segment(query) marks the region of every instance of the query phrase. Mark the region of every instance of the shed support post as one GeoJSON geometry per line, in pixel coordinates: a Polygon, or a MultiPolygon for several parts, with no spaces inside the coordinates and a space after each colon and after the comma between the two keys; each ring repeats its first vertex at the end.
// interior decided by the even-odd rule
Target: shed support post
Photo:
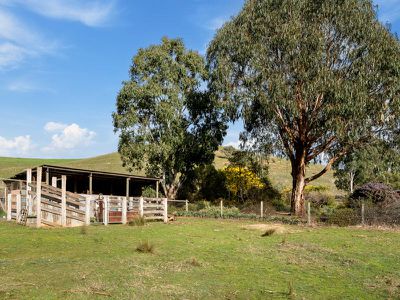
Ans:
{"type": "Polygon", "coordinates": [[[122,200],[122,224],[126,224],[127,222],[127,205],[129,197],[130,178],[127,178],[126,181],[126,197],[123,197],[122,200]]]}
{"type": "Polygon", "coordinates": [[[6,214],[8,209],[7,202],[7,186],[5,186],[4,189],[4,211],[6,214]]]}
{"type": "Polygon", "coordinates": [[[85,199],[85,225],[90,225],[90,218],[91,204],[90,197],[87,196],[85,199]]]}
{"type": "Polygon", "coordinates": [[[30,185],[31,185],[32,181],[32,169],[27,169],[27,174],[26,193],[26,199],[27,209],[28,215],[32,215],[33,209],[33,204],[31,191],[32,189],[30,185]]]}
{"type": "Polygon", "coordinates": [[[159,181],[157,181],[156,184],[156,198],[159,198],[159,181]]]}
{"type": "Polygon", "coordinates": [[[103,219],[104,225],[106,225],[107,227],[109,220],[109,201],[108,196],[104,196],[104,200],[103,198],[104,204],[104,214],[103,219]]]}
{"type": "Polygon", "coordinates": [[[220,203],[220,216],[222,219],[223,215],[223,200],[221,200],[220,203]]]}
{"type": "Polygon", "coordinates": [[[12,217],[12,197],[11,193],[9,194],[7,194],[7,221],[11,221],[12,217]]]}
{"type": "Polygon", "coordinates": [[[62,181],[61,186],[62,190],[61,201],[61,226],[65,227],[67,222],[66,212],[66,183],[67,179],[66,175],[62,175],[61,180],[62,181]]]}
{"type": "Polygon", "coordinates": [[[93,177],[92,173],[90,173],[89,178],[89,194],[92,195],[93,193],[93,177]]]}
{"type": "Polygon", "coordinates": [[[21,191],[20,193],[16,195],[16,222],[19,223],[21,219],[21,191]]]}
{"type": "Polygon", "coordinates": [[[57,188],[57,177],[52,176],[54,177],[52,177],[52,181],[51,185],[56,188],[57,188]]]}
{"type": "Polygon", "coordinates": [[[38,167],[37,170],[37,182],[36,186],[37,190],[36,195],[36,225],[37,227],[41,227],[41,195],[42,177],[42,167],[38,167]]]}
{"type": "Polygon", "coordinates": [[[164,212],[163,210],[164,223],[168,223],[168,200],[169,199],[165,198],[163,200],[163,204],[164,212]]]}
{"type": "Polygon", "coordinates": [[[46,172],[45,182],[48,186],[49,185],[50,177],[49,169],[47,167],[46,172]]]}
{"type": "Polygon", "coordinates": [[[140,197],[139,200],[139,213],[140,217],[143,217],[144,215],[144,201],[143,197],[140,197]]]}

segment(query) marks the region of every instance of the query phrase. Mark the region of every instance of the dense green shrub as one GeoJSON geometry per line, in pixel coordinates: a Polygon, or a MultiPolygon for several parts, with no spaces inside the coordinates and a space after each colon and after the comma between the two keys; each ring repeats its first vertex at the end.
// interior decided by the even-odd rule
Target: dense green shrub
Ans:
{"type": "Polygon", "coordinates": [[[282,198],[274,198],[271,202],[271,203],[276,210],[279,211],[284,211],[289,212],[290,210],[290,205],[282,198]]]}
{"type": "Polygon", "coordinates": [[[155,198],[157,196],[156,192],[154,188],[150,186],[147,186],[142,188],[142,196],[144,197],[151,198],[155,198]]]}
{"type": "Polygon", "coordinates": [[[342,227],[360,224],[361,222],[360,216],[358,214],[354,209],[350,208],[340,208],[342,209],[337,209],[333,210],[331,214],[327,217],[327,223],[337,225],[342,227]]]}

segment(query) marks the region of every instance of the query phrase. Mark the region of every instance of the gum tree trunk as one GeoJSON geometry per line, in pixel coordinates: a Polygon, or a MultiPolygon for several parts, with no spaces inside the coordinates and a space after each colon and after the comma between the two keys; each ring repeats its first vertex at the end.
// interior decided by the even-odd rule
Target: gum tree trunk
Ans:
{"type": "Polygon", "coordinates": [[[304,189],[306,185],[306,179],[305,175],[306,167],[306,153],[304,149],[300,149],[300,151],[296,151],[296,157],[291,161],[292,167],[292,183],[291,206],[291,213],[297,216],[301,216],[301,217],[305,215],[305,208],[304,201],[305,203],[304,193],[304,189]]]}

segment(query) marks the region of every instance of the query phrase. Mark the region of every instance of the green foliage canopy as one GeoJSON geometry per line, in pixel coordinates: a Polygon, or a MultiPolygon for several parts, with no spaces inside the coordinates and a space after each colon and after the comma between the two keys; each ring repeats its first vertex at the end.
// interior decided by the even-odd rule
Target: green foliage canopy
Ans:
{"type": "Polygon", "coordinates": [[[130,70],[131,79],[123,84],[117,98],[117,110],[113,115],[115,131],[119,132],[119,151],[124,165],[129,169],[144,169],[148,175],[163,177],[163,187],[167,197],[174,198],[186,173],[198,164],[212,161],[216,149],[221,142],[226,130],[224,123],[220,120],[221,114],[213,108],[217,105],[210,100],[207,92],[202,87],[207,79],[207,72],[203,57],[196,52],[185,49],[182,40],[163,38],[161,45],[154,45],[144,49],[140,49],[133,59],[133,63],[130,70]]]}
{"type": "Polygon", "coordinates": [[[389,139],[391,128],[399,125],[400,55],[399,41],[389,30],[378,21],[375,9],[370,0],[248,0],[240,13],[220,29],[208,49],[208,64],[211,76],[210,90],[223,104],[231,119],[243,118],[248,139],[252,139],[255,144],[261,146],[268,144],[273,146],[275,151],[283,152],[291,161],[293,182],[292,199],[292,213],[304,214],[304,187],[310,182],[326,173],[332,165],[352,149],[359,147],[373,137],[379,135],[389,139]],[[305,179],[305,165],[323,155],[327,158],[327,166],[320,172],[305,179]]]}

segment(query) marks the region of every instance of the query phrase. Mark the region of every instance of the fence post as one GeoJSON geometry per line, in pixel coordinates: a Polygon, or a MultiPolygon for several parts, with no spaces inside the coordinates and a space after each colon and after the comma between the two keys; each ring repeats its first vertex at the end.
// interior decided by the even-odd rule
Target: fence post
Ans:
{"type": "Polygon", "coordinates": [[[108,196],[104,196],[104,200],[103,198],[104,204],[104,212],[103,221],[105,226],[107,226],[109,221],[109,209],[108,196]]]}
{"type": "Polygon", "coordinates": [[[51,185],[56,188],[57,188],[57,177],[53,176],[52,178],[51,185]]]}
{"type": "Polygon", "coordinates": [[[32,189],[30,185],[31,185],[32,181],[32,169],[27,169],[27,180],[26,193],[27,193],[26,197],[27,207],[27,211],[28,215],[32,215],[33,209],[33,204],[31,191],[32,189]]]}
{"type": "Polygon", "coordinates": [[[7,194],[7,221],[11,221],[12,219],[12,197],[11,193],[9,194],[7,194]]]}
{"type": "Polygon", "coordinates": [[[37,187],[36,196],[36,225],[37,227],[41,227],[41,195],[42,177],[42,167],[38,167],[37,170],[36,189],[37,187]]]}
{"type": "Polygon", "coordinates": [[[263,202],[262,200],[260,203],[260,216],[262,220],[264,216],[264,211],[263,202]]]}
{"type": "Polygon", "coordinates": [[[223,200],[221,200],[220,203],[220,217],[223,218],[223,200]]]}
{"type": "Polygon", "coordinates": [[[185,209],[187,213],[189,211],[188,204],[188,200],[185,200],[185,209]]]}
{"type": "Polygon", "coordinates": [[[363,227],[365,224],[365,207],[364,202],[362,202],[361,207],[361,220],[363,227]]]}
{"type": "Polygon", "coordinates": [[[168,200],[169,199],[165,198],[163,200],[163,204],[164,212],[163,210],[164,223],[168,223],[168,200]]]}
{"type": "Polygon", "coordinates": [[[21,195],[20,193],[16,195],[16,221],[17,223],[20,222],[21,218],[21,195]]]}
{"type": "Polygon", "coordinates": [[[85,225],[90,225],[90,217],[91,207],[91,203],[90,199],[91,195],[87,195],[85,199],[85,225]]]}
{"type": "Polygon", "coordinates": [[[307,203],[307,216],[308,218],[307,222],[310,227],[311,223],[311,204],[309,200],[307,203]]]}
{"type": "Polygon", "coordinates": [[[140,197],[139,200],[139,213],[140,217],[143,217],[144,215],[144,205],[143,201],[144,203],[143,197],[140,197]]]}
{"type": "Polygon", "coordinates": [[[61,187],[62,190],[61,195],[61,226],[66,226],[66,218],[67,220],[66,213],[66,175],[62,175],[61,182],[62,180],[61,187]]]}

